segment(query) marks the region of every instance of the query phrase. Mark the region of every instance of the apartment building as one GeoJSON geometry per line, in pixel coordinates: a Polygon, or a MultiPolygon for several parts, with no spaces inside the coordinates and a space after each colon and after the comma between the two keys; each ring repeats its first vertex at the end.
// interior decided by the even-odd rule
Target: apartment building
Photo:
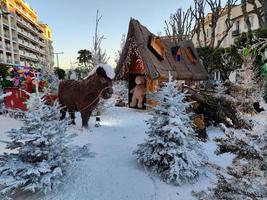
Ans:
{"type": "Polygon", "coordinates": [[[36,12],[23,0],[1,0],[2,13],[0,17],[0,63],[23,65],[24,66],[45,66],[54,67],[54,59],[52,41],[52,32],[48,25],[38,21],[38,16],[36,12]]]}
{"type": "MultiPolygon", "coordinates": [[[[220,47],[228,47],[235,43],[234,42],[235,38],[239,36],[241,33],[249,31],[248,30],[247,25],[244,19],[244,17],[242,11],[241,5],[236,5],[236,6],[232,8],[231,15],[231,19],[233,23],[233,26],[226,37],[222,42],[220,47]]],[[[215,45],[216,47],[218,41],[222,38],[227,27],[226,26],[225,21],[227,18],[227,14],[226,9],[221,12],[223,12],[221,17],[219,18],[215,32],[216,35],[215,40],[215,45]]],[[[258,18],[254,11],[253,5],[249,4],[248,3],[247,8],[247,9],[252,28],[252,30],[258,29],[259,27],[258,18]]],[[[209,44],[211,36],[211,30],[210,23],[211,25],[212,16],[210,12],[206,17],[205,20],[205,30],[207,37],[207,43],[209,44]]],[[[205,46],[203,33],[200,33],[200,41],[203,46],[205,46]]],[[[193,42],[195,46],[199,46],[196,35],[194,35],[193,40],[193,42]]],[[[260,4],[257,5],[260,6],[260,4]]]]}

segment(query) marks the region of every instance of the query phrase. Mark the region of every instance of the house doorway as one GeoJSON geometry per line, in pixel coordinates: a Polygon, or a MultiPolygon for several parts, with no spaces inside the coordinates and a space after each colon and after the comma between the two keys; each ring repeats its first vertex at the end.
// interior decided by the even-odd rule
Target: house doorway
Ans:
{"type": "MultiPolygon", "coordinates": [[[[146,101],[146,96],[144,96],[142,104],[142,106],[143,107],[139,108],[137,105],[133,107],[130,106],[130,104],[132,101],[133,93],[131,93],[131,90],[135,88],[137,84],[136,83],[135,81],[137,76],[141,76],[145,77],[144,75],[135,73],[130,73],[128,79],[129,83],[128,98],[129,103],[128,101],[128,103],[130,108],[138,109],[146,109],[146,105],[145,107],[146,101]]],[[[146,77],[145,79],[145,89],[146,87],[146,77]]]]}

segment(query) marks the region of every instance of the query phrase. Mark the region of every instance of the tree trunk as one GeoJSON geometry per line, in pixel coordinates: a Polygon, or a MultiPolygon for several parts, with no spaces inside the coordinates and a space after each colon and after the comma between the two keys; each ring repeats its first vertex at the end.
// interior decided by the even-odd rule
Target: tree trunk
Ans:
{"type": "Polygon", "coordinates": [[[251,27],[250,19],[249,21],[249,16],[247,10],[247,0],[241,0],[241,5],[242,11],[244,18],[244,20],[247,25],[248,31],[247,38],[247,42],[249,45],[250,41],[251,27]]]}
{"type": "Polygon", "coordinates": [[[207,122],[211,122],[216,124],[223,123],[228,126],[236,128],[244,128],[249,129],[252,127],[244,121],[238,117],[238,112],[235,107],[235,103],[226,98],[224,95],[216,96],[216,94],[211,93],[199,92],[194,90],[190,88],[187,88],[191,99],[198,102],[205,117],[206,121],[207,122]],[[232,123],[229,122],[229,118],[230,119],[232,123]]]}
{"type": "Polygon", "coordinates": [[[264,28],[267,29],[267,0],[263,0],[263,7],[262,5],[263,10],[264,22],[264,28]]]}
{"type": "MultiPolygon", "coordinates": [[[[259,9],[257,5],[257,1],[253,1],[253,8],[257,16],[258,20],[259,27],[264,27],[264,19],[262,18],[262,14],[261,9],[259,9]]],[[[264,8],[264,5],[261,1],[260,3],[262,6],[262,8],[264,8]]],[[[266,9],[267,9],[266,7],[265,10],[263,9],[263,12],[267,12],[266,9]]],[[[262,0],[265,1],[267,0],[262,0]]]]}

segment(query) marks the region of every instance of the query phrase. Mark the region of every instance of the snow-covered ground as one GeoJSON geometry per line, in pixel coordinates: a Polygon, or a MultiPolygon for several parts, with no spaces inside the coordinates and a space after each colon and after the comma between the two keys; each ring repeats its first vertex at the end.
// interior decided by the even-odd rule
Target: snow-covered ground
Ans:
{"type": "MultiPolygon", "coordinates": [[[[150,117],[145,111],[139,111],[126,108],[110,107],[107,111],[101,118],[101,127],[95,129],[94,124],[95,119],[92,117],[90,121],[91,132],[79,130],[81,124],[80,117],[77,117],[77,125],[71,128],[71,130],[77,132],[78,136],[74,142],[81,145],[91,143],[91,150],[94,154],[93,158],[88,158],[78,164],[76,168],[72,169],[69,175],[63,179],[63,183],[58,189],[45,195],[26,193],[20,193],[16,195],[16,200],[98,200],[189,200],[194,199],[191,195],[192,190],[198,191],[207,187],[213,183],[215,177],[207,171],[206,176],[202,176],[198,182],[193,185],[187,184],[180,187],[169,185],[163,182],[157,177],[151,175],[138,165],[132,152],[136,148],[137,144],[142,143],[147,134],[145,134],[146,126],[144,120],[150,117]]],[[[213,152],[216,148],[216,144],[211,139],[223,133],[217,128],[209,127],[208,132],[210,139],[204,146],[207,155],[212,162],[224,167],[231,163],[232,155],[215,156],[213,152]]],[[[6,117],[0,116],[0,140],[6,139],[4,132],[12,128],[18,128],[21,124],[21,122],[6,117]]],[[[266,112],[259,119],[266,119],[266,112]]],[[[3,145],[0,143],[0,151],[4,150],[3,145]]]]}

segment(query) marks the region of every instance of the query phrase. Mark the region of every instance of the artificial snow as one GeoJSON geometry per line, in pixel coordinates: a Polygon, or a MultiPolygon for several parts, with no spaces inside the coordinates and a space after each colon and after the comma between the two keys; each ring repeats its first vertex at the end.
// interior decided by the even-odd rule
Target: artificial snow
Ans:
{"type": "Polygon", "coordinates": [[[110,77],[108,78],[113,79],[115,76],[114,68],[111,68],[113,67],[107,64],[100,64],[98,65],[93,69],[92,70],[85,79],[95,74],[97,69],[100,67],[101,67],[105,70],[107,77],[110,77]]]}
{"type": "MultiPolygon", "coordinates": [[[[79,163],[77,167],[72,169],[69,175],[63,180],[63,184],[56,190],[45,195],[20,192],[15,195],[15,200],[72,200],[76,199],[83,200],[166,200],[196,200],[191,194],[192,190],[198,191],[204,190],[209,186],[213,185],[216,180],[214,175],[210,172],[206,172],[206,175],[201,176],[198,182],[193,185],[188,184],[178,187],[164,183],[157,177],[150,174],[137,164],[135,157],[132,153],[136,148],[138,144],[142,143],[147,136],[145,132],[147,128],[144,120],[150,119],[146,111],[141,111],[127,108],[111,107],[101,116],[101,127],[94,128],[95,118],[90,119],[90,125],[91,132],[85,131],[81,131],[79,125],[71,127],[79,136],[74,139],[74,143],[81,146],[91,142],[91,150],[95,155],[79,163]]],[[[212,138],[222,136],[223,132],[219,128],[209,127],[208,129],[209,141],[203,144],[205,152],[210,161],[222,167],[230,166],[233,156],[230,154],[224,154],[217,157],[214,153],[216,145],[212,138]]],[[[19,121],[2,116],[0,116],[0,140],[7,139],[4,133],[12,128],[18,128],[23,124],[19,121]]],[[[257,119],[260,121],[266,120],[267,112],[262,112],[257,119]]],[[[77,113],[77,124],[81,124],[81,120],[77,113]]],[[[3,152],[4,148],[3,144],[0,144],[0,151],[3,152]]]]}
{"type": "Polygon", "coordinates": [[[10,92],[0,95],[0,100],[5,98],[6,97],[13,95],[12,94],[12,92],[10,92]]]}

